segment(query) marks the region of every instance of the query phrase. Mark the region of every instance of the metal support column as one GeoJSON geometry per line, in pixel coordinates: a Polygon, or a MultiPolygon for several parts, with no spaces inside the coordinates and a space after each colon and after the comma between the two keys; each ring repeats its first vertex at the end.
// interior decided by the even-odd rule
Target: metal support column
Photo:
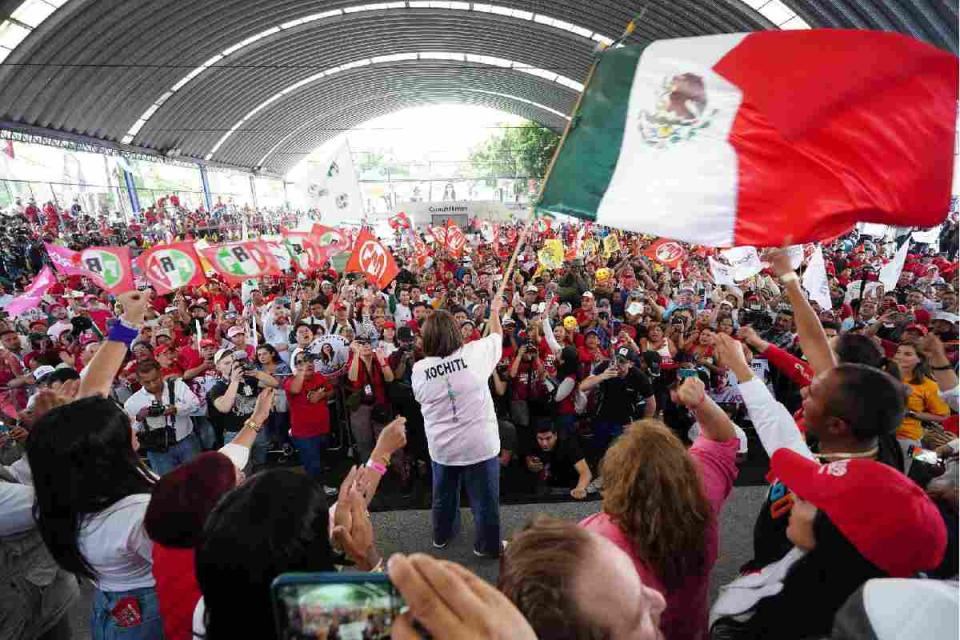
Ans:
{"type": "Polygon", "coordinates": [[[256,191],[255,178],[251,173],[249,176],[250,191],[252,200],[252,204],[254,209],[258,209],[258,204],[256,191]]]}
{"type": "Polygon", "coordinates": [[[201,164],[199,168],[205,204],[208,212],[212,211],[213,208],[212,195],[210,190],[206,166],[201,164]]]}
{"type": "Polygon", "coordinates": [[[125,168],[121,168],[126,188],[132,211],[134,214],[139,213],[141,209],[135,185],[133,174],[125,168]]]}

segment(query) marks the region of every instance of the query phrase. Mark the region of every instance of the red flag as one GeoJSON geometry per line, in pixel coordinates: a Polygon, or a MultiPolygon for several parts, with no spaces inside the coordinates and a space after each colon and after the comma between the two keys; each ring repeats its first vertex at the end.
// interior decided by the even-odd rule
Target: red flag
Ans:
{"type": "Polygon", "coordinates": [[[162,295],[183,287],[202,286],[206,281],[202,266],[192,242],[181,242],[152,247],[138,258],[137,263],[144,276],[156,289],[162,295]]]}
{"type": "Polygon", "coordinates": [[[135,289],[129,247],[91,247],[79,252],[48,243],[45,246],[52,263],[57,270],[65,275],[78,275],[88,277],[99,287],[111,293],[116,294],[135,289]]]}
{"type": "Polygon", "coordinates": [[[372,283],[383,289],[395,278],[399,271],[395,261],[389,250],[385,247],[368,231],[364,229],[359,234],[353,247],[352,253],[344,271],[361,273],[372,283]]]}
{"type": "Polygon", "coordinates": [[[388,223],[392,229],[407,229],[411,228],[411,222],[405,212],[400,212],[388,219],[388,223]]]}
{"type": "Polygon", "coordinates": [[[444,245],[446,245],[446,228],[439,226],[430,227],[430,232],[434,239],[434,241],[444,245]]]}
{"type": "Polygon", "coordinates": [[[232,284],[237,284],[249,279],[257,279],[267,276],[281,273],[274,257],[264,242],[258,240],[214,245],[200,249],[200,253],[209,261],[213,269],[222,275],[225,281],[232,284]]]}
{"type": "Polygon", "coordinates": [[[414,236],[413,245],[414,243],[414,254],[417,265],[422,268],[426,265],[426,260],[430,254],[427,246],[418,236],[414,236]]]}
{"type": "Polygon", "coordinates": [[[445,235],[444,246],[450,254],[456,257],[460,257],[464,250],[467,241],[465,236],[462,231],[453,221],[448,219],[445,231],[445,235]]]}
{"type": "Polygon", "coordinates": [[[674,269],[686,260],[686,252],[681,244],[675,240],[660,239],[648,248],[644,253],[645,256],[670,268],[674,269]]]}

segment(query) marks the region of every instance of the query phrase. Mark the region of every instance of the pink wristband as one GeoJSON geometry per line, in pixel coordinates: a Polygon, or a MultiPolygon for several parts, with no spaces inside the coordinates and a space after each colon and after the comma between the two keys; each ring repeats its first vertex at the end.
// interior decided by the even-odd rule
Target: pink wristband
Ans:
{"type": "Polygon", "coordinates": [[[367,461],[366,466],[372,469],[378,473],[383,477],[387,472],[387,468],[385,465],[376,462],[371,459],[367,461]]]}

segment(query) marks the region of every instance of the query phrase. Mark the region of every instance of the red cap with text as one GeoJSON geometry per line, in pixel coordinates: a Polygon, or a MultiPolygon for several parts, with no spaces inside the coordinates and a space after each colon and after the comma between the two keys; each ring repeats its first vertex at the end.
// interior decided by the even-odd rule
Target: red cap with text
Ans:
{"type": "Polygon", "coordinates": [[[780,449],[772,456],[771,467],[776,476],[795,494],[824,512],[844,536],[869,561],[893,577],[909,577],[921,571],[933,569],[943,560],[947,541],[946,527],[935,504],[918,485],[897,470],[873,460],[859,459],[837,461],[822,465],[789,449],[780,449]]]}

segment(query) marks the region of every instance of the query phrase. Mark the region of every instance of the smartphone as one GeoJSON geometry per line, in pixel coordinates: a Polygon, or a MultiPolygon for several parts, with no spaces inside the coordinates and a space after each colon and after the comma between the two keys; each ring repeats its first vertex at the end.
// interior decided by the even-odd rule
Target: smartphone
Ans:
{"type": "Polygon", "coordinates": [[[285,573],[275,578],[271,589],[278,638],[293,640],[323,638],[360,638],[374,640],[390,638],[390,631],[394,620],[407,607],[386,574],[368,573],[321,572],[317,573],[285,573]]]}
{"type": "Polygon", "coordinates": [[[682,369],[678,369],[678,378],[681,380],[688,378],[694,378],[698,377],[698,373],[696,369],[680,368],[682,369]]]}

